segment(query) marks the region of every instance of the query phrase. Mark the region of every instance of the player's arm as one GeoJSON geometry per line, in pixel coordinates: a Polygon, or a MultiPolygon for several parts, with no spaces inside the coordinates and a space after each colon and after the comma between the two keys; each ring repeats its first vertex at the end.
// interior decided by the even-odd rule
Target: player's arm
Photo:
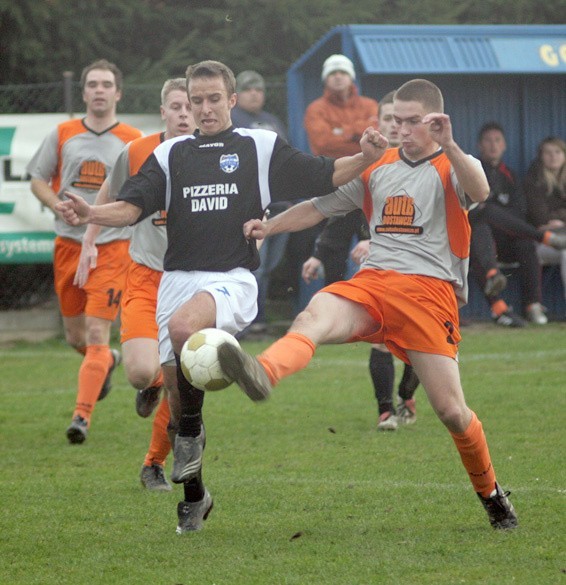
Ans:
{"type": "MultiPolygon", "coordinates": [[[[84,234],[81,247],[81,251],[77,268],[74,279],[73,284],[81,288],[86,284],[90,271],[96,268],[98,252],[96,244],[96,240],[101,230],[101,225],[89,224],[84,234]]],[[[103,205],[110,202],[109,193],[109,182],[107,177],[103,183],[96,197],[94,205],[103,205]]]]}
{"type": "Polygon", "coordinates": [[[244,224],[244,234],[246,238],[260,240],[266,237],[280,233],[300,231],[317,224],[326,217],[314,207],[313,203],[310,201],[304,201],[290,208],[284,212],[266,221],[255,219],[249,221],[244,224]]]}
{"type": "Polygon", "coordinates": [[[52,210],[57,215],[56,205],[60,200],[47,181],[40,178],[32,178],[30,183],[31,191],[42,204],[52,210]]]}
{"type": "Polygon", "coordinates": [[[70,192],[65,192],[67,200],[61,201],[56,205],[56,209],[62,216],[65,222],[73,226],[83,225],[89,223],[111,227],[123,227],[134,224],[142,214],[142,209],[134,204],[122,200],[102,205],[90,205],[81,197],[70,192]]]}
{"type": "Polygon", "coordinates": [[[334,172],[332,180],[334,186],[338,187],[351,181],[360,175],[367,167],[381,158],[385,152],[389,143],[388,139],[372,127],[368,127],[364,132],[360,141],[361,153],[352,156],[348,156],[337,159],[334,164],[334,172]]]}
{"type": "Polygon", "coordinates": [[[440,113],[431,113],[424,116],[422,120],[423,124],[429,124],[429,131],[433,139],[442,147],[452,166],[459,184],[471,200],[478,203],[484,201],[488,198],[490,190],[489,186],[485,173],[480,165],[476,165],[473,160],[465,153],[461,149],[453,138],[450,118],[448,115],[440,113]]]}

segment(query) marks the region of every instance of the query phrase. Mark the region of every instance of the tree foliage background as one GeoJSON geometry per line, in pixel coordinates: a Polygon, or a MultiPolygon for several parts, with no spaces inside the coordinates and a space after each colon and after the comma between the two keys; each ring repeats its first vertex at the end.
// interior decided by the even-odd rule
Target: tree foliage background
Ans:
{"type": "Polygon", "coordinates": [[[543,1],[533,0],[451,0],[254,0],[16,0],[0,0],[0,85],[60,81],[64,70],[73,71],[76,80],[85,65],[97,58],[106,58],[117,63],[124,73],[127,83],[161,83],[168,77],[184,75],[187,64],[210,58],[223,61],[237,73],[245,69],[257,69],[272,86],[283,85],[288,67],[318,39],[334,26],[344,24],[546,24],[566,22],[566,0],[543,1]]]}

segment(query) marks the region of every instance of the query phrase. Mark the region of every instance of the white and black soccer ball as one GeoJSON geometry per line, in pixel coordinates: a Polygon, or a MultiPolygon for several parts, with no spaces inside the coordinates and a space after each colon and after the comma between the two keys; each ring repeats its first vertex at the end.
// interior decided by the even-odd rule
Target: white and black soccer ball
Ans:
{"type": "Polygon", "coordinates": [[[222,372],[218,359],[217,349],[222,343],[229,343],[239,347],[239,343],[234,336],[222,330],[214,328],[206,328],[191,335],[183,345],[180,356],[182,373],[193,386],[204,391],[214,391],[223,389],[230,385],[233,381],[222,372]]]}

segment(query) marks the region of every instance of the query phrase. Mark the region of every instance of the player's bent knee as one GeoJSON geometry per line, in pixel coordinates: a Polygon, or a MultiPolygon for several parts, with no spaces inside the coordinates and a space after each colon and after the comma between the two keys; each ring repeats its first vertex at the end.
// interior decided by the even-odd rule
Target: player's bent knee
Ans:
{"type": "Polygon", "coordinates": [[[124,364],[128,381],[135,389],[140,390],[147,389],[156,378],[158,374],[153,368],[137,365],[133,367],[126,364],[124,364]]]}
{"type": "Polygon", "coordinates": [[[468,408],[461,408],[457,405],[447,405],[447,406],[437,411],[438,416],[441,421],[451,432],[458,433],[464,432],[469,424],[470,420],[470,412],[468,408]]]}

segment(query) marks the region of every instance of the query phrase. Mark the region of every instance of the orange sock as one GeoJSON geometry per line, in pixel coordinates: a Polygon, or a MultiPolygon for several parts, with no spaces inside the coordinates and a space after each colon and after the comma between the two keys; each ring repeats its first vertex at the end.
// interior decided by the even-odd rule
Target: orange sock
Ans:
{"type": "Polygon", "coordinates": [[[153,422],[151,439],[149,448],[144,460],[144,465],[150,466],[154,463],[164,466],[165,460],[171,449],[171,445],[168,437],[167,428],[170,418],[170,410],[167,396],[164,394],[158,407],[153,422]]]}
{"type": "Polygon", "coordinates": [[[475,491],[484,497],[488,497],[495,488],[495,474],[492,465],[488,447],[481,423],[474,412],[472,410],[472,419],[467,429],[462,433],[450,433],[460,454],[463,463],[469,475],[475,491]]]}
{"type": "Polygon", "coordinates": [[[551,236],[553,232],[548,230],[546,231],[545,231],[543,236],[542,243],[545,245],[549,245],[548,243],[551,236]]]}
{"type": "Polygon", "coordinates": [[[112,356],[108,345],[92,345],[86,347],[86,353],[80,368],[78,378],[78,390],[75,410],[73,416],[79,415],[89,421],[103,384],[112,363],[112,356]]]}
{"type": "Polygon", "coordinates": [[[283,378],[288,376],[304,368],[312,358],[316,349],[315,344],[308,338],[302,334],[290,332],[275,342],[261,354],[258,356],[258,360],[265,369],[272,384],[275,385],[283,378]]]}
{"type": "Polygon", "coordinates": [[[507,304],[503,299],[497,301],[491,305],[491,310],[494,315],[499,316],[506,312],[509,308],[507,304]]]}
{"type": "Polygon", "coordinates": [[[496,268],[491,268],[486,274],[486,278],[488,279],[494,276],[498,273],[498,269],[496,268]]]}
{"type": "Polygon", "coordinates": [[[152,381],[149,387],[162,387],[164,383],[163,371],[160,368],[158,376],[152,381]]]}

